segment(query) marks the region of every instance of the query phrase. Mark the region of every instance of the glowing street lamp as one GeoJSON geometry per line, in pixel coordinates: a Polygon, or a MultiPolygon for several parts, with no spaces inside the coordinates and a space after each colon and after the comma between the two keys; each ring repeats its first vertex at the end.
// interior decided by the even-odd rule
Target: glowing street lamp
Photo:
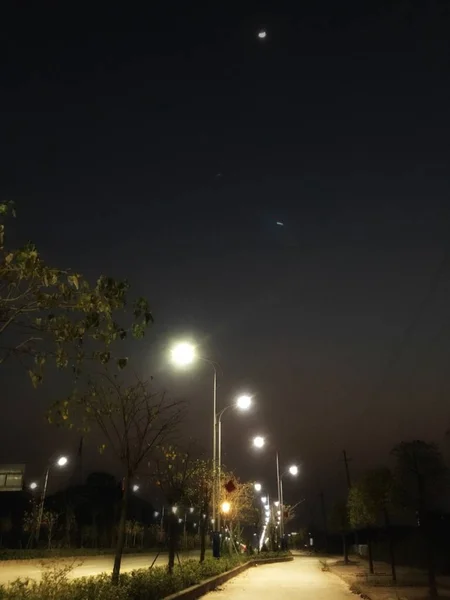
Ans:
{"type": "Polygon", "coordinates": [[[258,35],[259,40],[260,39],[265,39],[267,36],[267,32],[264,30],[260,30],[257,35],[258,35]]]}
{"type": "Polygon", "coordinates": [[[261,496],[261,500],[263,504],[266,504],[267,500],[267,497],[263,496],[262,498],[261,496]]]}
{"type": "Polygon", "coordinates": [[[221,508],[221,509],[224,514],[228,514],[229,513],[231,508],[231,504],[228,502],[226,501],[222,503],[221,508]]]}
{"type": "Polygon", "coordinates": [[[259,449],[265,446],[265,438],[261,436],[255,436],[253,439],[253,446],[259,449]]]}
{"type": "Polygon", "coordinates": [[[255,491],[259,493],[262,489],[262,485],[259,483],[255,483],[254,486],[255,491]]]}
{"type": "Polygon", "coordinates": [[[298,466],[294,465],[291,465],[288,470],[291,475],[293,476],[297,476],[299,471],[298,466]]]}
{"type": "Polygon", "coordinates": [[[38,483],[34,481],[32,482],[31,482],[29,486],[31,490],[35,491],[38,487],[38,483]]]}
{"type": "Polygon", "coordinates": [[[177,344],[172,348],[171,353],[172,362],[178,366],[182,367],[187,366],[193,363],[197,357],[196,354],[196,349],[194,345],[190,343],[186,342],[182,342],[177,344]]]}
{"type": "Polygon", "coordinates": [[[132,491],[136,493],[138,490],[139,492],[140,486],[138,484],[134,484],[132,487],[132,491]]]}

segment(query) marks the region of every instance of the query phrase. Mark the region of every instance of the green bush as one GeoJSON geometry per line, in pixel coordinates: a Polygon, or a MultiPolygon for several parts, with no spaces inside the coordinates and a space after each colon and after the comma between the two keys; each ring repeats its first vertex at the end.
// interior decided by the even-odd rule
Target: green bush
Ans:
{"type": "MultiPolygon", "coordinates": [[[[67,578],[72,566],[56,567],[45,572],[41,582],[37,583],[29,580],[18,580],[6,588],[0,586],[0,600],[160,600],[169,595],[207,579],[225,572],[253,558],[244,555],[238,556],[225,556],[221,559],[207,558],[203,563],[193,560],[186,560],[180,565],[176,565],[171,576],[166,567],[155,567],[151,569],[142,569],[121,575],[119,585],[114,587],[111,583],[110,575],[105,574],[94,577],[81,578],[71,581],[67,578]]],[[[264,553],[259,556],[265,559],[289,556],[289,553],[264,553]]]]}

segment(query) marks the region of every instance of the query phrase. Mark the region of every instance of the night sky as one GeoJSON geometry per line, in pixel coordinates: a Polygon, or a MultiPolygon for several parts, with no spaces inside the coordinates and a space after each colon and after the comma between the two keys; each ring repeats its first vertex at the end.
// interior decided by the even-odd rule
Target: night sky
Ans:
{"type": "MultiPolygon", "coordinates": [[[[212,372],[200,365],[191,373],[178,373],[166,363],[170,342],[187,336],[201,344],[201,353],[221,363],[219,402],[225,406],[240,390],[254,393],[257,406],[252,415],[229,415],[224,423],[225,462],[242,476],[260,479],[274,486],[274,447],[278,447],[284,463],[297,459],[302,465],[302,477],[285,487],[287,503],[323,489],[332,496],[345,482],[341,453],[344,447],[352,458],[351,468],[354,478],[366,467],[386,462],[391,445],[404,439],[420,438],[442,442],[449,423],[450,277],[449,231],[450,211],[450,85],[449,2],[325,2],[244,4],[238,9],[224,3],[173,4],[166,9],[121,3],[104,10],[50,2],[19,3],[2,14],[0,89],[1,156],[0,198],[15,200],[19,216],[13,226],[15,242],[32,238],[50,263],[95,277],[102,273],[129,279],[135,293],[149,298],[156,324],[142,343],[136,344],[133,358],[140,373],[155,376],[155,386],[190,401],[191,411],[186,430],[210,449],[212,372]],[[260,455],[249,449],[249,437],[261,431],[269,437],[273,448],[260,455]],[[256,37],[261,27],[267,30],[266,40],[256,37]]],[[[48,455],[68,443],[62,434],[43,423],[44,406],[58,394],[56,383],[35,393],[20,372],[12,371],[3,375],[0,432],[0,462],[25,462],[32,473],[42,469],[48,455]]],[[[93,452],[91,465],[101,467],[103,461],[93,452]]]]}

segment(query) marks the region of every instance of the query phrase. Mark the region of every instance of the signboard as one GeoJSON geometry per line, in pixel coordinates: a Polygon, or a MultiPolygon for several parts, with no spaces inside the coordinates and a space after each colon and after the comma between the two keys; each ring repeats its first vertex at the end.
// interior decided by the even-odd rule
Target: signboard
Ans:
{"type": "Polygon", "coordinates": [[[22,491],[24,483],[24,479],[25,465],[0,465],[0,492],[13,492],[22,491]]]}

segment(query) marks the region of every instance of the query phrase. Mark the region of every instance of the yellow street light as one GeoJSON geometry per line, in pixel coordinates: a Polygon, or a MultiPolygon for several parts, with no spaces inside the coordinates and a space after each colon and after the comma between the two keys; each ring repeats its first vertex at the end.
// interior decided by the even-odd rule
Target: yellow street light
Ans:
{"type": "Polygon", "coordinates": [[[228,502],[226,501],[222,503],[221,508],[221,509],[224,514],[228,514],[229,513],[231,508],[231,504],[228,502]]]}

